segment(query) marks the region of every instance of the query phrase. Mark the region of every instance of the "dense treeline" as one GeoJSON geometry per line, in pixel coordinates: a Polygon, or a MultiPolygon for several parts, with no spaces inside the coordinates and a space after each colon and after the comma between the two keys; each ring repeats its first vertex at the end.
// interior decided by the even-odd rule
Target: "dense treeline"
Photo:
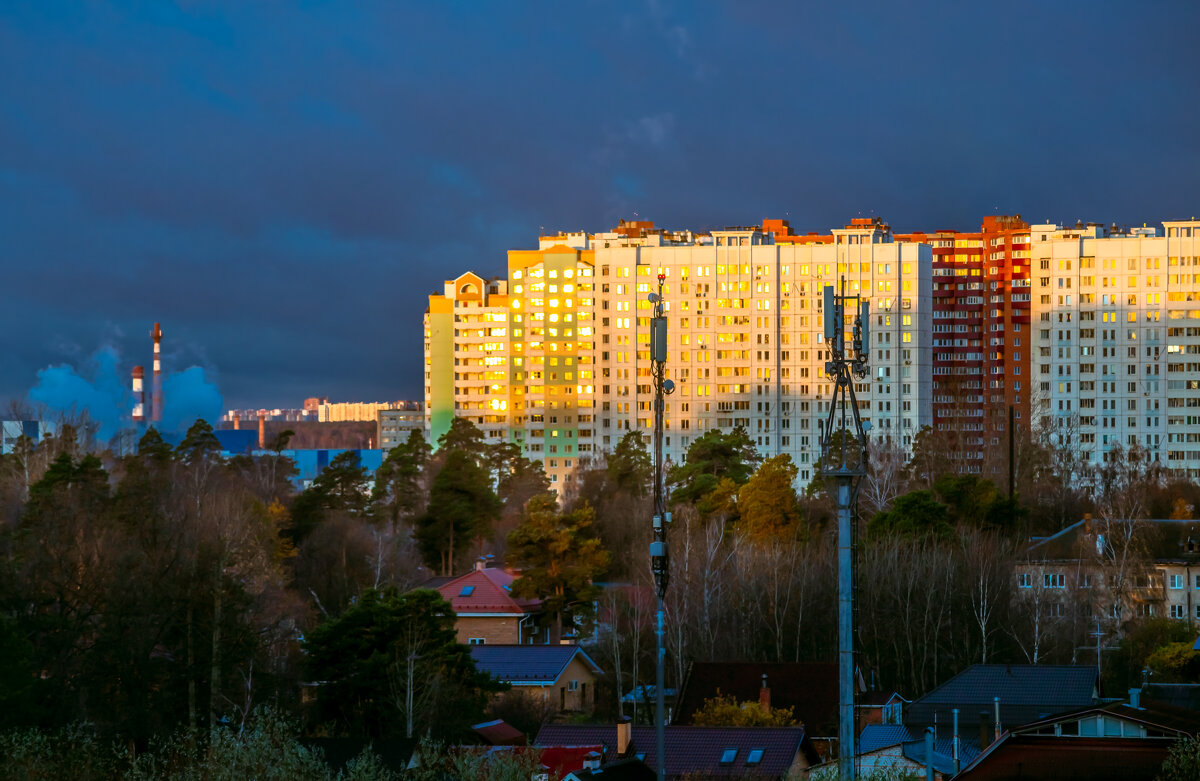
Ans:
{"type": "MultiPolygon", "coordinates": [[[[482,554],[522,571],[513,592],[546,601],[544,620],[555,638],[577,631],[605,669],[597,718],[647,710],[620,703],[620,695],[653,682],[653,597],[647,568],[652,467],[645,436],[631,431],[556,497],[540,467],[511,444],[488,445],[476,427],[459,418],[433,450],[418,434],[391,452],[373,476],[349,452],[340,456],[304,491],[294,491],[285,430],[262,456],[223,459],[210,426],[199,420],[175,448],[150,429],[128,456],[93,451],[70,428],[36,446],[24,440],[0,466],[0,727],[57,729],[83,724],[96,736],[140,751],[173,732],[243,731],[260,705],[285,713],[308,735],[461,739],[467,726],[490,712],[532,731],[546,715],[480,675],[454,636],[450,607],[433,592],[411,590],[432,576],[462,573],[482,554]]],[[[1090,474],[1077,458],[1027,438],[1016,449],[1015,494],[980,476],[960,475],[933,432],[922,432],[912,459],[878,446],[859,500],[857,628],[861,668],[875,686],[917,696],[973,662],[1093,662],[1091,627],[1074,612],[1048,621],[1018,596],[1013,566],[1029,535],[1056,531],[1086,512],[1134,517],[1190,514],[1200,490],[1167,474],[1135,447],[1090,474]]],[[[796,492],[797,467],[785,455],[761,460],[744,430],[706,432],[667,476],[673,513],[668,621],[669,685],[676,685],[691,660],[829,661],[835,657],[835,547],[832,509],[819,484],[796,492]]],[[[1194,676],[1193,659],[1170,648],[1183,624],[1131,622],[1113,632],[1109,674],[1117,687],[1156,653],[1163,668],[1194,676]]]]}

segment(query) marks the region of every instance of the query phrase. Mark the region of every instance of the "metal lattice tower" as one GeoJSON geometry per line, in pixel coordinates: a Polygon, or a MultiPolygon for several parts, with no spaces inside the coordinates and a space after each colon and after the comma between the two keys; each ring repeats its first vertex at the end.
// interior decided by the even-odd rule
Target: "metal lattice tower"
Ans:
{"type": "Polygon", "coordinates": [[[869,303],[859,295],[845,295],[845,282],[842,278],[840,294],[833,286],[825,286],[823,308],[824,338],[831,354],[824,371],[835,383],[821,437],[821,476],[827,487],[833,488],[837,506],[838,530],[838,570],[839,778],[843,781],[855,779],[857,758],[854,710],[854,512],[859,488],[868,468],[867,427],[861,419],[854,388],[855,379],[866,379],[869,350],[869,303]],[[848,351],[845,334],[845,311],[847,302],[853,302],[854,317],[851,342],[848,351]]]}

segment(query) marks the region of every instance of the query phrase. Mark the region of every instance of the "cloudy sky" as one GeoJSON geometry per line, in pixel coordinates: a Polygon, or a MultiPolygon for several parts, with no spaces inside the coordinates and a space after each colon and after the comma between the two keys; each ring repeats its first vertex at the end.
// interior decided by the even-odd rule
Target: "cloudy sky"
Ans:
{"type": "Polygon", "coordinates": [[[428,293],[462,270],[501,274],[507,249],[534,246],[541,230],[604,230],[623,217],[701,229],[787,216],[797,230],[826,230],[856,216],[881,215],[899,230],[976,227],[985,213],[1019,213],[1031,220],[1148,223],[1200,214],[1200,8],[1195,3],[1009,2],[998,3],[598,2],[67,2],[32,0],[0,7],[0,399],[24,397],[46,366],[68,363],[85,373],[99,348],[113,347],[123,368],[150,361],[149,328],[162,320],[169,367],[203,366],[230,406],[298,406],[308,394],[349,401],[421,397],[421,317],[428,293]]]}

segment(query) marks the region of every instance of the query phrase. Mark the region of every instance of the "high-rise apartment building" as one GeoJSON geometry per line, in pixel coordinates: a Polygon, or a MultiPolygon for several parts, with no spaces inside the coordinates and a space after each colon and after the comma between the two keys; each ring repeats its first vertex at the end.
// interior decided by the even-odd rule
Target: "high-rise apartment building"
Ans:
{"type": "Polygon", "coordinates": [[[1200,477],[1200,333],[1200,220],[1163,222],[1163,230],[1146,226],[1123,231],[1094,224],[1067,227],[1051,224],[1031,225],[1032,307],[1033,421],[1057,443],[1073,448],[1096,466],[1105,462],[1115,446],[1143,445],[1153,458],[1192,477],[1200,477]]]}
{"type": "Polygon", "coordinates": [[[565,489],[580,463],[611,449],[628,430],[650,432],[653,422],[649,351],[650,292],[656,292],[661,274],[670,328],[667,370],[677,389],[666,403],[664,453],[678,464],[693,440],[710,429],[745,428],[764,457],[787,452],[798,466],[800,483],[810,481],[832,388],[824,372],[822,288],[845,280],[846,292],[869,298],[872,321],[870,377],[856,388],[863,417],[873,425],[872,436],[908,448],[919,428],[932,424],[932,253],[928,244],[897,241],[879,219],[863,219],[823,236],[794,236],[783,221],[704,234],[656,230],[651,223],[624,223],[612,232],[541,237],[538,250],[511,250],[507,279],[491,280],[466,273],[431,297],[426,317],[426,421],[432,442],[446,430],[454,414],[472,419],[492,441],[516,442],[530,458],[541,458],[555,488],[565,489]]]}
{"type": "Polygon", "coordinates": [[[1018,217],[986,216],[979,232],[940,231],[897,235],[896,240],[928,244],[932,247],[933,274],[933,432],[963,472],[994,475],[1002,470],[1003,442],[1007,437],[1010,407],[1015,424],[1028,424],[1029,304],[1028,225],[1018,217]]]}

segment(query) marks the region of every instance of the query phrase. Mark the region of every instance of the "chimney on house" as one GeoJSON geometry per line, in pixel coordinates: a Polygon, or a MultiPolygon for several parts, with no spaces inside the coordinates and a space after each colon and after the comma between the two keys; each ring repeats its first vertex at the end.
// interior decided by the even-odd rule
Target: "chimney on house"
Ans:
{"type": "Polygon", "coordinates": [[[481,556],[475,561],[475,571],[482,572],[486,567],[487,562],[485,557],[481,556]]]}
{"type": "Polygon", "coordinates": [[[989,724],[989,716],[986,710],[979,711],[979,743],[981,751],[989,746],[991,742],[989,724]]]}
{"type": "Polygon", "coordinates": [[[265,449],[266,444],[265,439],[265,410],[259,410],[258,415],[258,446],[260,450],[265,449]]]}
{"type": "Polygon", "coordinates": [[[617,722],[617,758],[622,758],[626,756],[630,749],[631,739],[631,721],[629,717],[620,717],[617,722]]]}
{"type": "Polygon", "coordinates": [[[999,740],[1001,733],[1000,708],[1000,699],[998,696],[993,698],[994,704],[994,739],[999,740]]]}
{"type": "Polygon", "coordinates": [[[1136,709],[1140,707],[1140,688],[1131,688],[1128,690],[1129,694],[1129,706],[1136,709]]]}
{"type": "Polygon", "coordinates": [[[759,701],[760,709],[765,712],[769,712],[771,705],[771,691],[767,684],[767,676],[764,672],[762,675],[762,681],[759,694],[759,701]]]}

